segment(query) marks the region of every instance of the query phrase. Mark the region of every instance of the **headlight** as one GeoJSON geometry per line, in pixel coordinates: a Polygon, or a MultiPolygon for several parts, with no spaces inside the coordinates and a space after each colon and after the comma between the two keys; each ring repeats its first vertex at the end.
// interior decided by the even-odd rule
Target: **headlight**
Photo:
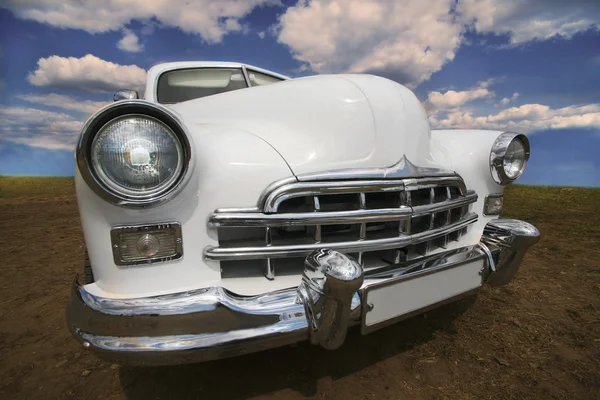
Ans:
{"type": "Polygon", "coordinates": [[[153,118],[141,115],[126,115],[110,121],[99,130],[94,139],[91,146],[91,156],[92,166],[98,177],[107,187],[116,192],[132,198],[145,198],[157,196],[169,189],[181,173],[183,161],[183,150],[181,144],[173,131],[163,123],[153,118]]]}
{"type": "Polygon", "coordinates": [[[182,187],[189,177],[191,164],[191,147],[184,126],[171,111],[162,106],[138,100],[126,100],[106,106],[86,122],[77,149],[77,164],[82,177],[86,182],[99,196],[115,204],[133,206],[137,205],[146,206],[164,201],[182,187]]]}
{"type": "Polygon", "coordinates": [[[525,135],[511,132],[507,132],[500,134],[492,146],[490,157],[490,167],[492,176],[495,181],[501,185],[505,185],[512,182],[521,176],[525,168],[530,155],[530,148],[528,139],[525,135]]]}

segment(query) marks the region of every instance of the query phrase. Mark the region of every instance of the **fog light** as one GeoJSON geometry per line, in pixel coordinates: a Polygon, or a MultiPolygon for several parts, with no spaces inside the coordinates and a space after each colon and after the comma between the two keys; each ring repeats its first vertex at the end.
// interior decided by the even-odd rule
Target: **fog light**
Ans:
{"type": "Polygon", "coordinates": [[[492,194],[486,196],[484,207],[484,215],[489,216],[495,215],[499,215],[502,210],[503,206],[503,194],[492,194]]]}
{"type": "Polygon", "coordinates": [[[181,258],[183,253],[181,233],[181,227],[179,223],[164,223],[166,224],[144,225],[136,226],[116,227],[111,230],[111,238],[114,261],[116,265],[134,265],[142,263],[148,263],[163,262],[181,258]]]}

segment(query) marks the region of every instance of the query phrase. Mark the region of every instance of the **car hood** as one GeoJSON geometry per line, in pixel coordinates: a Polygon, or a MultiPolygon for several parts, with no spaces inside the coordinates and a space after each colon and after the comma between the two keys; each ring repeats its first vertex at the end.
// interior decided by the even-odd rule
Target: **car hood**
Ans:
{"type": "Polygon", "coordinates": [[[390,80],[369,75],[322,75],[296,79],[261,87],[255,87],[188,101],[170,107],[179,114],[194,137],[210,131],[212,124],[229,125],[252,134],[262,139],[281,155],[295,175],[299,177],[329,171],[337,171],[351,169],[378,169],[405,170],[406,175],[415,174],[414,166],[421,168],[440,168],[431,146],[431,137],[427,117],[419,101],[410,90],[390,80]]]}

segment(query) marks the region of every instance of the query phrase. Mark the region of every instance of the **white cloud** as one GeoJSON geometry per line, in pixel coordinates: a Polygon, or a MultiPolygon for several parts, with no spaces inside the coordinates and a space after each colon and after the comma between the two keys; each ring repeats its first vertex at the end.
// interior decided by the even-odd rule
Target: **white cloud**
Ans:
{"type": "Polygon", "coordinates": [[[257,35],[258,35],[260,39],[264,39],[266,36],[266,32],[264,31],[260,31],[262,32],[258,32],[257,35]]]}
{"type": "Polygon", "coordinates": [[[315,72],[372,72],[387,76],[412,87],[427,79],[446,62],[453,59],[464,27],[454,22],[450,12],[453,0],[414,0],[401,2],[394,0],[374,1],[352,0],[341,3],[331,0],[315,0],[310,2],[300,1],[296,6],[288,8],[280,18],[278,26],[278,41],[289,46],[295,59],[309,65],[315,72]]]}
{"type": "Polygon", "coordinates": [[[140,52],[143,50],[143,46],[140,45],[139,40],[136,34],[130,30],[124,29],[123,31],[124,35],[122,39],[117,43],[117,47],[122,50],[128,52],[140,52]]]}
{"type": "Polygon", "coordinates": [[[17,96],[21,99],[31,103],[41,104],[46,106],[81,112],[87,114],[92,114],[104,106],[110,103],[109,101],[105,102],[100,101],[82,100],[69,96],[52,93],[51,94],[41,95],[30,94],[17,96]]]}
{"type": "Polygon", "coordinates": [[[129,88],[143,91],[145,85],[146,71],[135,65],[121,65],[103,60],[93,55],[89,54],[81,58],[53,56],[39,59],[37,69],[28,75],[27,79],[32,85],[37,86],[82,90],[94,92],[110,92],[122,88],[129,88]]]}
{"type": "Polygon", "coordinates": [[[575,128],[600,127],[600,104],[577,105],[554,109],[546,105],[536,104],[525,104],[518,107],[512,107],[501,111],[495,114],[476,116],[473,110],[451,112],[444,118],[430,118],[433,128],[500,129],[512,130],[525,133],[540,130],[564,128],[575,128]]]}
{"type": "Polygon", "coordinates": [[[299,0],[296,5],[287,9],[275,26],[279,42],[288,45],[295,59],[308,65],[314,72],[371,72],[391,78],[413,87],[426,80],[447,62],[453,60],[457,49],[463,41],[462,35],[468,27],[483,32],[509,35],[512,44],[520,44],[535,39],[543,40],[558,34],[567,37],[591,27],[600,28],[600,8],[597,1],[581,0],[558,1],[536,0],[529,1],[515,0],[460,0],[457,5],[454,0],[349,0],[342,2],[331,0],[299,0]]]}
{"type": "Polygon", "coordinates": [[[512,101],[516,100],[519,96],[519,94],[520,93],[516,92],[510,97],[512,98],[504,97],[500,102],[501,105],[506,105],[512,101]]]}
{"type": "Polygon", "coordinates": [[[479,32],[490,32],[498,34],[508,34],[512,44],[519,44],[536,39],[543,40],[558,35],[569,38],[578,32],[592,28],[600,30],[600,8],[596,0],[573,0],[563,1],[531,0],[527,1],[517,0],[459,0],[456,10],[463,22],[470,24],[479,32]]]}
{"type": "MultiPolygon", "coordinates": [[[[556,35],[567,37],[587,29],[600,29],[600,8],[595,0],[547,1],[543,0],[417,0],[298,0],[297,4],[286,9],[273,29],[279,41],[289,47],[294,57],[315,72],[371,72],[386,76],[413,87],[426,80],[454,57],[467,26],[482,32],[508,35],[512,44],[520,44],[536,39],[543,40],[556,35]]],[[[270,4],[282,5],[280,0],[152,0],[105,0],[101,1],[7,0],[1,6],[11,9],[17,17],[36,21],[58,27],[80,29],[93,33],[98,33],[125,29],[134,19],[144,24],[141,34],[150,34],[155,26],[176,27],[187,33],[197,35],[209,43],[218,43],[230,32],[248,32],[249,28],[243,24],[243,18],[258,7],[270,4]]],[[[121,48],[131,51],[140,49],[135,35],[126,33],[119,43],[121,48]]]]}
{"type": "Polygon", "coordinates": [[[485,81],[483,82],[479,82],[475,88],[468,90],[461,91],[449,90],[443,93],[438,91],[430,92],[427,100],[425,104],[426,109],[431,113],[435,114],[439,111],[454,109],[476,99],[490,98],[494,96],[494,92],[488,89],[488,87],[491,81],[485,81]]]}
{"type": "Polygon", "coordinates": [[[218,0],[132,0],[72,1],[42,0],[9,0],[1,6],[11,9],[17,17],[36,21],[58,27],[80,29],[94,34],[122,29],[133,20],[147,22],[154,19],[162,26],[171,27],[178,27],[184,32],[197,35],[209,43],[219,43],[226,33],[244,30],[239,21],[251,12],[256,7],[267,4],[279,4],[279,0],[218,0]]]}
{"type": "Polygon", "coordinates": [[[0,108],[0,118],[3,122],[0,131],[0,138],[14,142],[27,144],[31,146],[41,147],[53,149],[74,149],[79,132],[82,126],[82,121],[76,119],[67,114],[55,112],[46,111],[33,108],[15,107],[0,108]]]}

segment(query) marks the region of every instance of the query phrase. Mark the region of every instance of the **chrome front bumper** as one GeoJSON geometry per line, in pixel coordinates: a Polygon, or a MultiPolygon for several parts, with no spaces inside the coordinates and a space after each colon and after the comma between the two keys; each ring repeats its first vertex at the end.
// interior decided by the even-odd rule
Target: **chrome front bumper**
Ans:
{"type": "Polygon", "coordinates": [[[535,227],[523,221],[499,219],[489,223],[479,244],[437,254],[402,266],[394,265],[365,272],[360,265],[341,253],[325,249],[315,251],[308,258],[300,287],[249,297],[238,296],[221,287],[215,287],[162,296],[132,299],[118,299],[100,298],[89,293],[75,281],[67,308],[67,321],[72,334],[99,357],[124,364],[145,365],[181,364],[230,357],[307,340],[332,350],[342,345],[349,326],[361,324],[363,334],[459,298],[466,292],[373,325],[365,324],[366,316],[371,310],[371,304],[365,304],[366,294],[375,289],[446,271],[475,262],[480,264],[481,283],[500,285],[508,283],[514,276],[527,249],[539,240],[539,232],[535,227]]]}

